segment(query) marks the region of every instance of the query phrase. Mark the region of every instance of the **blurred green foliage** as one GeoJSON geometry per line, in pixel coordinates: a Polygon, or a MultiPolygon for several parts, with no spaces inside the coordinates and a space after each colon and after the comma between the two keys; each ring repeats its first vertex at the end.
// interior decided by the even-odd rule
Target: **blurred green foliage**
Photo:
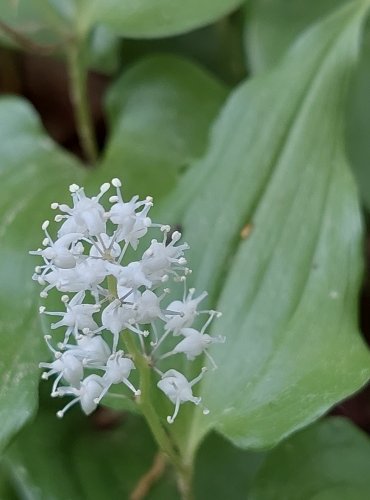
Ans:
{"type": "MultiPolygon", "coordinates": [[[[106,400],[115,410],[100,410],[88,420],[75,409],[61,422],[55,418],[56,404],[43,396],[38,410],[38,362],[47,356],[41,337],[48,325],[39,323],[37,290],[30,281],[34,262],[26,253],[40,245],[42,220],[51,216],[48,207],[52,201],[66,202],[67,186],[73,182],[83,183],[93,193],[100,183],[117,176],[123,179],[125,195],[154,195],[158,220],[180,226],[191,247],[192,285],[210,291],[208,306],[224,312],[213,332],[227,335],[225,347],[212,353],[220,367],[202,382],[199,391],[211,412],[207,419],[186,406],[170,431],[185,460],[195,462],[195,497],[201,499],[353,499],[368,499],[370,487],[365,467],[370,451],[368,438],[346,421],[330,418],[288,437],[326,413],[330,407],[361,388],[370,379],[370,357],[358,327],[358,293],[364,274],[362,247],[364,236],[360,202],[370,207],[369,147],[370,113],[367,96],[370,86],[368,0],[331,1],[235,0],[182,1],[178,0],[67,0],[0,0],[0,41],[11,50],[37,52],[62,60],[71,48],[78,50],[81,73],[86,77],[88,69],[110,76],[111,84],[105,94],[104,116],[108,131],[96,165],[88,165],[53,142],[43,127],[37,112],[25,99],[9,95],[0,99],[0,353],[0,445],[2,452],[0,475],[0,499],[58,499],[128,498],[139,480],[151,466],[157,448],[140,416],[124,413],[132,407],[118,397],[106,400]],[[98,415],[108,415],[111,428],[105,429],[98,415]],[[355,171],[361,199],[352,178],[350,167],[355,171]],[[245,451],[251,448],[259,450],[277,445],[272,451],[245,451]]],[[[173,474],[168,467],[147,498],[173,499],[178,495],[173,474]]],[[[165,416],[162,398],[157,398],[156,407],[165,416]]],[[[191,372],[197,372],[200,364],[194,363],[191,372]]]]}

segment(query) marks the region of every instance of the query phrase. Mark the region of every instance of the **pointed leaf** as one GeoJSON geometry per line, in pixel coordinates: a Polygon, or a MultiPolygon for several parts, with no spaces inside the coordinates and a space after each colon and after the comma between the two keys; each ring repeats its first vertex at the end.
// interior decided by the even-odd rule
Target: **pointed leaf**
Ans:
{"type": "Polygon", "coordinates": [[[0,364],[0,419],[2,423],[0,431],[0,449],[4,446],[9,439],[33,413],[37,405],[37,391],[39,375],[38,364],[43,349],[41,332],[37,314],[38,293],[31,280],[34,264],[27,251],[39,248],[41,231],[40,226],[45,217],[48,207],[58,192],[65,192],[72,180],[77,181],[82,178],[82,172],[71,157],[61,152],[44,133],[37,117],[29,105],[18,99],[7,98],[0,101],[0,155],[1,159],[0,176],[0,274],[2,279],[0,289],[0,350],[2,354],[0,364]]]}
{"type": "Polygon", "coordinates": [[[209,23],[227,14],[241,4],[241,0],[204,0],[200,2],[196,0],[158,0],[154,2],[150,0],[108,0],[85,0],[78,7],[76,12],[77,20],[83,31],[97,23],[105,24],[121,35],[134,38],[157,37],[182,33],[209,23]]]}
{"type": "Polygon", "coordinates": [[[150,187],[150,194],[155,196],[168,192],[177,179],[179,170],[204,152],[208,139],[209,128],[220,108],[226,96],[226,90],[224,86],[198,66],[186,60],[171,56],[155,56],[143,60],[124,73],[112,87],[107,95],[107,107],[111,130],[111,134],[100,170],[98,174],[102,180],[109,170],[110,175],[116,170],[124,177],[125,185],[136,192],[144,191],[140,183],[150,187]]]}
{"type": "Polygon", "coordinates": [[[206,418],[196,409],[189,437],[184,427],[188,414],[184,411],[174,430],[186,455],[191,456],[199,441],[209,428],[215,427],[238,445],[250,447],[271,446],[290,433],[315,419],[338,401],[360,388],[370,377],[370,357],[357,328],[357,295],[362,272],[361,240],[362,236],[361,220],[356,193],[343,150],[343,115],[348,84],[357,56],[360,29],[367,5],[356,1],[349,4],[314,28],[290,53],[276,71],[252,80],[235,91],[215,127],[210,148],[205,158],[188,174],[166,206],[173,214],[174,221],[183,222],[185,237],[191,246],[193,283],[198,289],[209,289],[213,307],[220,293],[216,308],[224,313],[213,332],[227,335],[227,343],[210,350],[219,367],[218,372],[208,373],[199,391],[211,412],[206,418]]]}

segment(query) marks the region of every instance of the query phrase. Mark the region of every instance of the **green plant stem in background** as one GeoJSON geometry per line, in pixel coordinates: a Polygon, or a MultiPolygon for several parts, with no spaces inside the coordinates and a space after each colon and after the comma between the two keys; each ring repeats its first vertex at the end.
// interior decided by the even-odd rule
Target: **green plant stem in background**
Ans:
{"type": "MultiPolygon", "coordinates": [[[[122,336],[127,353],[130,354],[140,377],[140,388],[141,394],[137,399],[137,403],[140,407],[143,414],[159,447],[165,454],[168,458],[170,462],[175,468],[178,481],[178,486],[182,496],[183,500],[193,500],[192,487],[192,475],[193,477],[192,465],[185,465],[182,460],[173,443],[170,436],[166,431],[162,424],[158,415],[151,401],[151,360],[141,352],[134,337],[131,332],[125,331],[122,336]]],[[[116,298],[116,279],[112,276],[108,276],[108,287],[111,294],[116,298]]]]}
{"type": "Polygon", "coordinates": [[[74,110],[76,125],[81,147],[88,161],[93,164],[97,161],[97,148],[90,108],[88,103],[87,82],[87,68],[82,56],[80,45],[78,41],[74,41],[68,46],[67,53],[67,59],[70,87],[70,95],[74,110]]]}

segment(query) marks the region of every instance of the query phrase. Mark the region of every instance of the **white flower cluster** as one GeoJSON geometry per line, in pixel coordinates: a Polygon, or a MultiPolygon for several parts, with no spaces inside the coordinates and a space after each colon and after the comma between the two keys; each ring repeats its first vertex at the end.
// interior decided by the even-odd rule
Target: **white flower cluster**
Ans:
{"type": "MultiPolygon", "coordinates": [[[[166,418],[169,423],[173,422],[182,403],[189,401],[199,406],[201,399],[193,395],[192,388],[202,377],[207,368],[202,368],[200,375],[190,382],[175,368],[162,372],[158,366],[166,358],[182,353],[190,361],[205,353],[215,369],[215,364],[207,349],[211,344],[224,342],[224,337],[212,337],[205,333],[213,318],[220,315],[214,311],[198,311],[199,304],[207,296],[206,291],[195,297],[195,289],[186,290],[186,276],[190,273],[183,253],[189,248],[186,243],[178,244],[182,234],[176,231],[171,233],[170,227],[153,223],[148,215],[153,202],[151,197],[141,200],[136,195],[129,201],[124,201],[121,192],[121,182],[114,178],[111,183],[102,184],[99,195],[90,198],[86,196],[83,189],[76,185],[69,186],[74,206],[54,203],[50,207],[61,212],[54,219],[61,224],[55,240],[48,232],[49,220],[43,223],[42,228],[45,233],[43,248],[29,253],[43,257],[44,265],[36,267],[33,279],[44,287],[40,295],[44,299],[52,288],[62,293],[63,312],[51,312],[40,306],[40,313],[61,318],[51,325],[52,329],[64,328],[64,339],[53,347],[51,335],[44,336],[47,344],[54,357],[52,362],[39,364],[48,371],[43,372],[43,379],[56,375],[52,388],[52,397],[70,395],[74,398],[57,414],[60,418],[73,405],[79,402],[84,412],[90,414],[114,384],[125,384],[136,398],[142,393],[128,380],[135,367],[131,354],[120,349],[120,334],[133,335],[143,357],[159,379],[157,386],[175,406],[173,415],[166,418]],[[138,260],[125,263],[125,255],[129,247],[138,252],[139,240],[152,228],[163,233],[160,241],[154,238],[138,260]],[[169,283],[181,280],[184,284],[183,300],[169,300],[169,283]],[[113,184],[117,194],[109,198],[110,207],[108,212],[100,202],[101,198],[113,184]],[[199,331],[191,326],[199,314],[207,315],[204,325],[199,331]],[[170,337],[179,337],[179,341],[167,352],[162,351],[170,337]]],[[[203,408],[205,415],[209,411],[203,408]]]]}

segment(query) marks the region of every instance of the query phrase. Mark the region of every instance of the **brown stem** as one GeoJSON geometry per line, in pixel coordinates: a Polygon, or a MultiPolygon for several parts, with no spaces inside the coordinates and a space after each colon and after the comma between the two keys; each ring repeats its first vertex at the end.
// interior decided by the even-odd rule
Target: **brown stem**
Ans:
{"type": "Polygon", "coordinates": [[[130,496],[130,500],[143,500],[149,492],[153,486],[160,478],[163,474],[165,470],[167,462],[165,455],[160,451],[155,455],[153,463],[151,467],[139,480],[135,488],[130,496]]]}

